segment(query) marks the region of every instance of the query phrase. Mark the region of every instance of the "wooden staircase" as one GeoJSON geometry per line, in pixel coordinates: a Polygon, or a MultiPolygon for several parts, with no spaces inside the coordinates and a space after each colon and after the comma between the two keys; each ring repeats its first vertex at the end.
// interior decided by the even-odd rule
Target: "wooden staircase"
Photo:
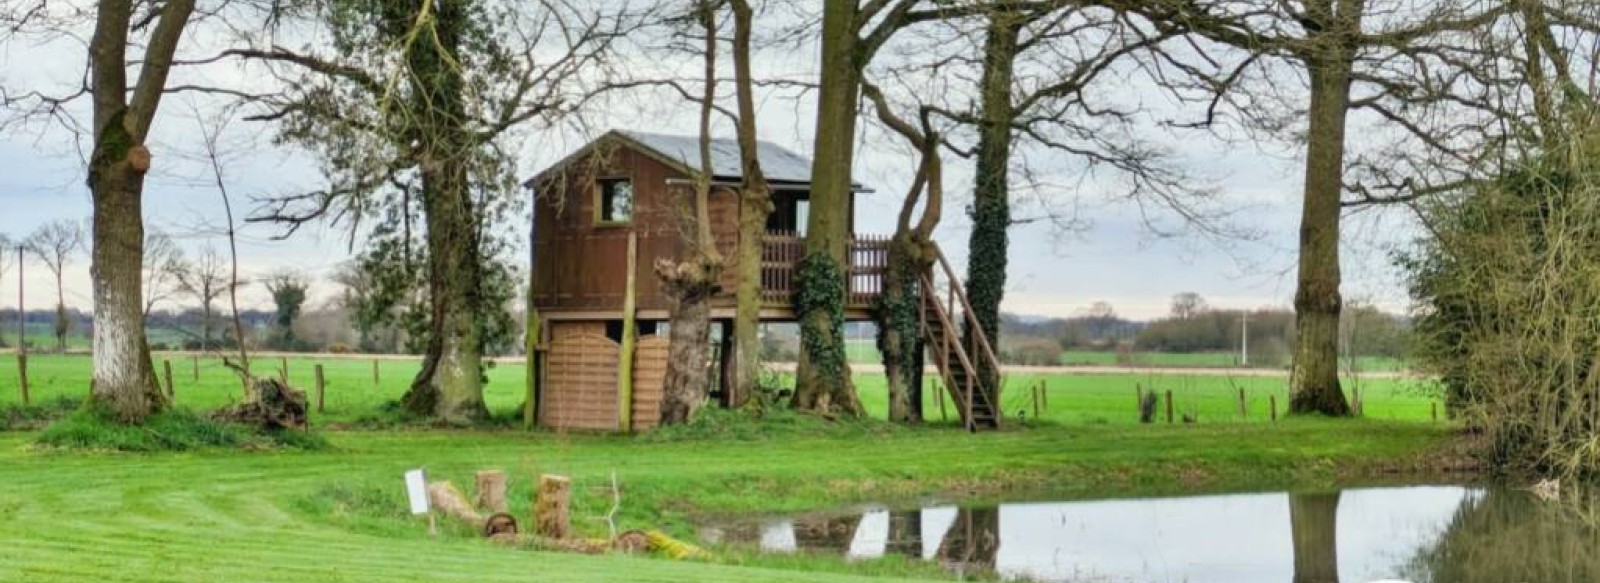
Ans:
{"type": "Polygon", "coordinates": [[[943,253],[935,247],[936,267],[922,276],[921,293],[923,313],[922,332],[929,353],[960,414],[963,424],[970,431],[991,430],[1000,428],[1003,413],[999,407],[1001,383],[987,383],[979,373],[982,368],[998,371],[1000,365],[992,345],[979,325],[959,279],[943,253]],[[972,331],[970,343],[963,343],[963,333],[966,329],[972,331]]]}

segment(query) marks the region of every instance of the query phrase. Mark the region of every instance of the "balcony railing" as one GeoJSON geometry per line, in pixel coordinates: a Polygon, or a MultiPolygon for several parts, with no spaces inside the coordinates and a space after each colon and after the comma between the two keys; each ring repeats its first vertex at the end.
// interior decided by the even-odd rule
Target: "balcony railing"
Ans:
{"type": "MultiPolygon", "coordinates": [[[[793,232],[768,232],[763,239],[761,278],[764,303],[770,306],[792,307],[797,289],[799,265],[805,254],[803,239],[793,232]]],[[[848,286],[846,306],[852,308],[869,308],[883,290],[883,278],[887,268],[889,239],[885,237],[856,235],[849,243],[847,272],[848,286]]]]}

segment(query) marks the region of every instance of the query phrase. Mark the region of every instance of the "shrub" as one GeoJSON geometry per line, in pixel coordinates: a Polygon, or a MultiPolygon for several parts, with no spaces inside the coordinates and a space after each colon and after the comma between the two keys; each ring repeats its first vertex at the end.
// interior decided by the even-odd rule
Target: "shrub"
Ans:
{"type": "Polygon", "coordinates": [[[1508,472],[1580,477],[1600,476],[1600,449],[1595,446],[1600,435],[1600,361],[1594,348],[1600,344],[1600,221],[1600,136],[1591,131],[1565,146],[1541,154],[1497,180],[1426,208],[1431,237],[1420,243],[1418,252],[1398,258],[1410,272],[1410,292],[1422,307],[1417,318],[1418,354],[1426,369],[1440,378],[1451,412],[1486,433],[1492,464],[1508,472]]]}
{"type": "Polygon", "coordinates": [[[312,450],[326,448],[326,442],[318,435],[292,431],[276,432],[256,432],[244,427],[217,421],[199,415],[187,409],[173,409],[156,414],[137,424],[127,424],[116,421],[113,416],[102,408],[89,405],[51,424],[38,436],[37,444],[65,449],[136,452],[187,451],[212,448],[271,449],[283,448],[312,450]]]}

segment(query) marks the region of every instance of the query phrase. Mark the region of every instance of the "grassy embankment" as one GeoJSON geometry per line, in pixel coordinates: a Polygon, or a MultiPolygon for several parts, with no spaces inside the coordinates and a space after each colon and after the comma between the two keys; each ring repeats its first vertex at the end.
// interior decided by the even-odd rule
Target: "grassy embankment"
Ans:
{"type": "MultiPolygon", "coordinates": [[[[1206,411],[1236,406],[1225,380],[1196,381],[1188,390],[1200,409],[1202,424],[1142,426],[1132,423],[1132,379],[1105,377],[1051,378],[1052,418],[1062,422],[972,436],[946,427],[904,429],[872,424],[830,424],[781,415],[769,432],[732,440],[710,426],[640,437],[449,431],[333,432],[330,451],[262,453],[212,452],[136,456],[55,452],[31,447],[32,431],[0,434],[0,581],[530,581],[847,581],[858,575],[937,576],[929,566],[888,559],[858,563],[818,557],[761,557],[723,549],[719,565],[510,551],[454,536],[430,540],[423,522],[405,515],[399,477],[404,468],[426,466],[432,475],[468,484],[477,468],[505,468],[513,474],[513,511],[527,517],[532,475],[559,472],[575,479],[574,525],[587,534],[603,533],[611,472],[622,482],[621,528],[658,527],[686,536],[696,516],[799,511],[872,502],[1073,497],[1311,487],[1380,478],[1414,465],[1446,437],[1446,426],[1413,421],[1426,415],[1427,401],[1398,389],[1370,393],[1367,420],[1294,419],[1273,424],[1216,420],[1206,411]]],[[[413,364],[384,361],[382,386],[372,388],[370,361],[327,361],[330,409],[320,422],[352,420],[402,390],[413,364]]],[[[40,357],[35,371],[36,393],[46,397],[81,393],[87,372],[85,358],[40,357]]],[[[225,402],[239,390],[224,369],[204,367],[200,385],[179,383],[179,402],[201,409],[225,402]]],[[[506,365],[493,371],[489,398],[496,411],[509,412],[520,400],[521,368],[506,365]]],[[[0,405],[16,399],[14,366],[0,358],[0,405]]],[[[881,410],[881,381],[860,378],[868,402],[881,410]]],[[[310,364],[291,361],[292,377],[309,379],[310,364]]]]}

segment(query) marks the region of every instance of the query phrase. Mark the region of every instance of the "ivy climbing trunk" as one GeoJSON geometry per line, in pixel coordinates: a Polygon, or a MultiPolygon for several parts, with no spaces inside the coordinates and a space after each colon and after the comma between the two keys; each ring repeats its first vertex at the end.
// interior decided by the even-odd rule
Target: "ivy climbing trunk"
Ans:
{"type": "MultiPolygon", "coordinates": [[[[449,423],[473,423],[486,418],[481,363],[482,324],[479,319],[481,296],[482,262],[476,211],[473,204],[469,170],[479,147],[465,128],[468,119],[463,94],[467,90],[458,58],[470,7],[462,0],[447,0],[433,5],[433,42],[415,42],[405,56],[412,90],[409,105],[423,139],[417,140],[424,212],[426,217],[429,274],[430,336],[422,365],[402,403],[409,412],[449,423]]],[[[424,9],[422,3],[413,0],[408,21],[424,9]]]]}
{"type": "Polygon", "coordinates": [[[729,407],[742,407],[756,389],[761,361],[760,316],[762,301],[761,270],[763,243],[768,218],[773,209],[769,186],[759,162],[756,121],[757,112],[754,104],[750,49],[753,30],[752,9],[748,0],[731,0],[734,24],[733,53],[738,114],[737,135],[741,157],[742,182],[739,203],[739,234],[735,265],[738,272],[734,326],[733,380],[730,384],[729,407]]]}
{"type": "Polygon", "coordinates": [[[142,272],[144,236],[142,217],[143,182],[152,160],[144,142],[159,105],[177,46],[194,8],[194,0],[171,0],[163,5],[149,37],[143,44],[142,66],[133,90],[129,92],[127,54],[133,9],[132,0],[101,0],[96,6],[96,25],[89,44],[94,145],[88,168],[88,185],[93,200],[91,270],[95,316],[91,400],[114,414],[119,420],[136,424],[169,404],[160,388],[150,358],[143,316],[142,272]]]}
{"type": "Polygon", "coordinates": [[[882,291],[874,315],[878,329],[877,344],[882,356],[888,391],[888,420],[892,422],[918,422],[922,420],[921,389],[925,362],[925,343],[922,335],[923,311],[920,279],[932,265],[932,255],[927,243],[909,231],[900,231],[891,239],[882,291]]]}
{"type": "Polygon", "coordinates": [[[843,319],[850,220],[851,174],[860,74],[856,58],[857,0],[826,0],[823,9],[821,49],[821,69],[816,138],[812,170],[812,189],[804,256],[799,270],[796,310],[800,320],[802,344],[797,373],[797,386],[791,403],[796,409],[827,415],[859,417],[863,411],[850,377],[844,346],[843,319]]]}
{"type": "MultiPolygon", "coordinates": [[[[978,145],[967,272],[966,292],[979,326],[992,346],[998,346],[1000,311],[1007,279],[1008,251],[1008,231],[1012,221],[1009,200],[1009,167],[1014,136],[1012,128],[1016,115],[1011,92],[1020,31],[1020,17],[1008,12],[997,12],[990,17],[985,44],[981,92],[982,120],[978,145]]],[[[980,386],[998,389],[1000,372],[985,359],[977,359],[980,386]]],[[[963,345],[971,347],[977,345],[971,328],[964,331],[963,345]]]]}
{"type": "Polygon", "coordinates": [[[1343,417],[1351,414],[1338,377],[1338,334],[1342,301],[1340,293],[1340,199],[1343,187],[1346,124],[1355,51],[1337,38],[1346,31],[1359,31],[1361,0],[1321,0],[1313,4],[1314,14],[1325,23],[1325,42],[1314,45],[1306,57],[1311,83],[1306,171],[1299,243],[1298,284],[1295,299],[1296,340],[1291,381],[1290,413],[1299,414],[1316,413],[1343,417]]]}

